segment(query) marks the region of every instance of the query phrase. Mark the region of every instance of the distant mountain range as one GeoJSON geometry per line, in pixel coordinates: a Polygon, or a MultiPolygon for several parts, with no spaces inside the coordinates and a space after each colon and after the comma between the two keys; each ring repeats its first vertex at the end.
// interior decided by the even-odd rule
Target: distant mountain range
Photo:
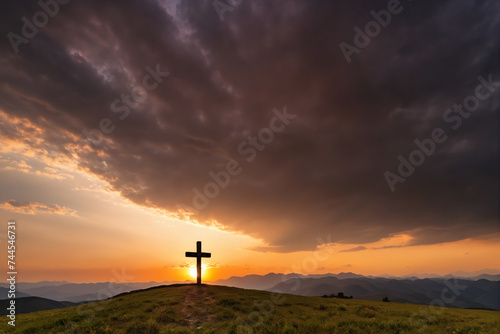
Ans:
{"type": "MultiPolygon", "coordinates": [[[[21,297],[34,296],[59,301],[78,302],[105,299],[121,293],[156,286],[190,282],[188,281],[180,282],[176,281],[125,283],[104,282],[96,283],[72,283],[64,281],[44,281],[35,283],[17,283],[16,288],[17,292],[15,297],[21,297]]],[[[384,278],[396,280],[419,280],[420,278],[413,275],[409,275],[401,277],[388,276],[365,276],[349,272],[335,274],[330,273],[312,275],[271,273],[264,275],[248,275],[241,277],[234,276],[227,279],[222,279],[206,283],[211,284],[230,286],[249,289],[268,290],[280,283],[289,279],[296,278],[316,278],[333,277],[341,280],[346,279],[362,278],[377,279],[384,278]]],[[[500,281],[500,275],[486,274],[481,274],[477,276],[467,278],[450,275],[440,276],[439,275],[427,274],[433,278],[439,279],[457,278],[474,281],[484,279],[491,281],[500,281]]],[[[0,299],[7,299],[8,283],[0,283],[0,299]]]]}
{"type": "Polygon", "coordinates": [[[442,304],[447,307],[470,308],[478,308],[500,310],[500,281],[491,281],[483,279],[474,280],[434,278],[430,279],[417,279],[413,280],[378,278],[352,278],[340,279],[336,277],[322,277],[320,278],[293,278],[280,283],[268,290],[273,292],[288,293],[306,296],[319,296],[335,294],[341,292],[347,296],[352,296],[357,299],[382,301],[383,297],[388,297],[390,301],[405,303],[422,304],[428,304],[437,300],[437,305],[442,304]]]}
{"type": "Polygon", "coordinates": [[[221,285],[248,289],[265,290],[269,289],[281,282],[287,279],[296,278],[305,276],[298,274],[290,274],[286,275],[282,274],[270,273],[265,275],[248,275],[241,277],[234,276],[227,279],[221,279],[216,281],[210,282],[210,284],[221,285]]]}
{"type": "MultiPolygon", "coordinates": [[[[447,307],[473,308],[480,308],[500,310],[500,275],[492,274],[480,274],[476,276],[466,278],[449,275],[442,276],[429,274],[432,278],[422,279],[414,275],[408,275],[403,277],[383,276],[365,276],[353,273],[348,273],[304,275],[295,273],[289,274],[270,273],[265,275],[248,275],[241,277],[232,277],[211,282],[206,284],[223,285],[247,289],[263,290],[288,293],[307,296],[318,296],[335,294],[341,292],[356,299],[381,300],[386,296],[390,301],[419,304],[429,304],[432,300],[442,298],[441,293],[445,287],[445,281],[455,282],[466,287],[453,301],[446,304],[447,307]]],[[[106,299],[119,294],[151,287],[190,282],[149,282],[127,283],[102,282],[98,283],[71,283],[64,281],[46,281],[34,283],[16,283],[16,302],[20,302],[22,312],[28,312],[65,307],[80,303],[106,299]]],[[[0,299],[1,305],[7,301],[8,283],[0,283],[0,299]]]]}
{"type": "MultiPolygon", "coordinates": [[[[292,278],[313,278],[334,277],[340,279],[363,278],[377,279],[384,278],[398,280],[418,280],[422,279],[413,275],[398,277],[386,275],[382,276],[365,276],[349,272],[346,273],[342,272],[338,274],[326,273],[328,274],[319,274],[305,275],[293,273],[291,274],[281,274],[271,273],[264,275],[248,275],[241,277],[234,276],[227,279],[223,279],[212,282],[210,284],[224,285],[242,288],[252,289],[267,290],[279,283],[292,278]]],[[[500,281],[500,275],[483,274],[476,276],[467,278],[450,275],[441,276],[433,274],[428,274],[435,278],[447,279],[454,278],[458,278],[466,280],[477,280],[484,279],[492,281],[500,281]]]]}
{"type": "MultiPolygon", "coordinates": [[[[0,299],[7,299],[8,297],[9,292],[9,288],[4,287],[0,287],[0,299]]],[[[24,297],[28,297],[31,296],[27,294],[22,292],[16,291],[16,295],[15,293],[16,298],[24,297]]]]}
{"type": "MultiPolygon", "coordinates": [[[[446,303],[446,307],[473,308],[480,308],[500,310],[500,275],[484,274],[472,277],[464,278],[451,275],[431,275],[434,277],[421,279],[412,275],[401,277],[386,276],[388,277],[364,276],[349,272],[348,273],[313,275],[290,274],[286,275],[273,273],[265,275],[249,275],[241,277],[232,277],[228,279],[215,281],[214,284],[232,286],[241,288],[265,290],[308,296],[318,296],[336,294],[341,291],[347,296],[352,296],[357,299],[374,300],[381,300],[386,296],[390,301],[419,304],[428,304],[435,299],[441,299],[441,293],[446,286],[445,281],[468,287],[463,291],[459,291],[460,295],[455,297],[452,302],[446,303]]],[[[451,299],[447,291],[445,299],[449,297],[451,299]]]]}

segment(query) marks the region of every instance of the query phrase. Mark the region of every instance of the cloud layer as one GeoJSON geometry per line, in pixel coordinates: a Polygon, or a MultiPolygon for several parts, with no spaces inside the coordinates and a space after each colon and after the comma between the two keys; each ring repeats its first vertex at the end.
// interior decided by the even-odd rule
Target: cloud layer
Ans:
{"type": "MultiPolygon", "coordinates": [[[[386,9],[387,1],[303,1],[244,1],[221,22],[210,1],[163,2],[159,1],[100,1],[70,2],[15,54],[7,38],[2,39],[0,101],[2,139],[13,149],[23,145],[39,156],[75,161],[80,168],[101,177],[125,197],[137,203],[178,213],[193,205],[194,188],[201,190],[211,180],[209,173],[225,170],[229,160],[237,161],[242,171],[204,208],[190,213],[191,219],[263,239],[273,251],[284,252],[315,249],[318,237],[331,236],[333,242],[364,244],[404,232],[413,237],[411,244],[430,244],[457,240],[498,232],[498,118],[494,111],[498,106],[498,90],[454,131],[442,119],[446,110],[475,92],[479,77],[494,73],[498,58],[498,4],[494,1],[449,1],[430,4],[403,2],[404,9],[348,65],[338,43],[353,43],[355,26],[362,27],[371,20],[370,10],[386,9]],[[393,194],[383,177],[385,171],[397,172],[399,154],[406,158],[416,148],[413,140],[429,138],[434,128],[441,126],[449,137],[393,194]],[[284,109],[297,116],[262,149],[250,163],[238,150],[239,145],[270,125],[274,108],[284,109]],[[104,133],[96,146],[85,133],[104,133]],[[150,72],[157,69],[171,74],[160,79],[150,72]]],[[[34,0],[4,4],[0,26],[3,36],[11,32],[22,35],[23,15],[30,19],[40,8],[34,0]]]]}
{"type": "Polygon", "coordinates": [[[31,202],[22,202],[15,200],[9,200],[4,202],[0,203],[0,209],[2,209],[13,212],[18,213],[34,215],[37,214],[52,214],[73,216],[77,217],[77,213],[75,210],[55,204],[48,205],[43,203],[31,202]]]}

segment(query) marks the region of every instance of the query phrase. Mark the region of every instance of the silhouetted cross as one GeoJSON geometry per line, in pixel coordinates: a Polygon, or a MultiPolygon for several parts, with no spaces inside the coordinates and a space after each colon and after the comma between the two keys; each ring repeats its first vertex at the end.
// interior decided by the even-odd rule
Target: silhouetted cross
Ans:
{"type": "Polygon", "coordinates": [[[201,241],[197,241],[197,251],[195,252],[186,252],[185,255],[187,257],[196,257],[197,259],[197,284],[200,285],[201,283],[201,272],[202,268],[201,267],[201,258],[206,257],[204,258],[209,258],[211,257],[211,253],[202,252],[201,249],[201,241]]]}

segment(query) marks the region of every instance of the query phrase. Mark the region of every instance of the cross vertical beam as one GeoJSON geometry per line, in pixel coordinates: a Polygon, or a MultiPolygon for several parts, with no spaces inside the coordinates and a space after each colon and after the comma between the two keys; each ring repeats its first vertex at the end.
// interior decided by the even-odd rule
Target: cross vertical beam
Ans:
{"type": "Polygon", "coordinates": [[[187,257],[196,257],[197,259],[197,284],[201,286],[201,275],[202,273],[201,258],[206,257],[204,258],[209,258],[211,257],[211,253],[203,252],[201,250],[202,248],[201,241],[197,241],[197,243],[196,252],[186,252],[185,255],[187,257]]]}
{"type": "MultiPolygon", "coordinates": [[[[197,256],[197,284],[201,284],[201,273],[202,269],[201,264],[201,256],[197,256]]],[[[200,254],[201,252],[201,241],[197,241],[197,254],[200,254]]]]}

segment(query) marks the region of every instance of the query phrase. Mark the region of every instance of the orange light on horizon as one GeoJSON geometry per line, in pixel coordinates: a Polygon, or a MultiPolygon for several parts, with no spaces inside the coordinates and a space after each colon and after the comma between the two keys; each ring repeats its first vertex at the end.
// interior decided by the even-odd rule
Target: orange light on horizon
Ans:
{"type": "MultiPolygon", "coordinates": [[[[196,279],[197,277],[197,270],[196,266],[193,265],[188,268],[188,272],[190,277],[196,279]]],[[[202,264],[202,280],[206,275],[206,270],[208,267],[204,264],[202,264]]]]}

